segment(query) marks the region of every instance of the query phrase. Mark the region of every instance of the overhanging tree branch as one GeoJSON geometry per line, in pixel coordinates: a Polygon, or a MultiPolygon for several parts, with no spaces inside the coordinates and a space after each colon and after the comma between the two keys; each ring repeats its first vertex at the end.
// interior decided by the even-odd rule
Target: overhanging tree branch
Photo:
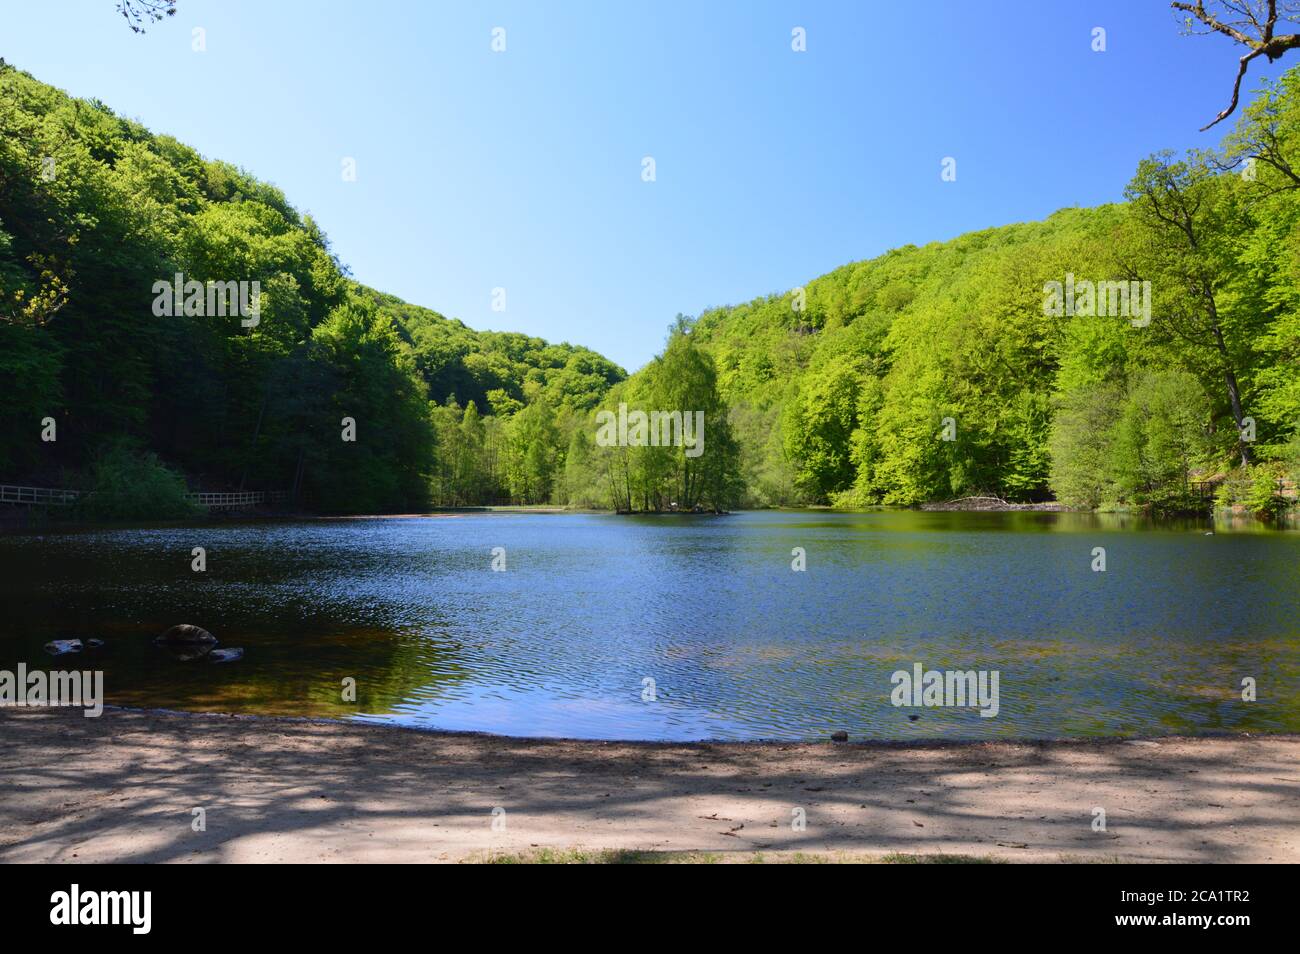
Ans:
{"type": "Polygon", "coordinates": [[[1240,58],[1229,105],[1200,131],[1206,131],[1232,114],[1238,106],[1241,84],[1252,60],[1264,55],[1272,63],[1290,50],[1300,48],[1300,33],[1276,34],[1278,20],[1300,24],[1300,3],[1275,0],[1212,0],[1212,9],[1207,9],[1205,0],[1190,3],[1174,1],[1171,7],[1188,15],[1185,19],[1186,33],[1194,33],[1193,18],[1210,31],[1222,34],[1251,50],[1240,58]]]}

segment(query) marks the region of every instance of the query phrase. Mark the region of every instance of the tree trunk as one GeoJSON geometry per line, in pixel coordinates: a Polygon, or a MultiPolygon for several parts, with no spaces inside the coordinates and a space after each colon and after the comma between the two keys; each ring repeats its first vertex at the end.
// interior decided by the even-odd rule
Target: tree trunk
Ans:
{"type": "Polygon", "coordinates": [[[1237,429],[1237,443],[1244,467],[1251,463],[1250,447],[1243,434],[1243,413],[1238,382],[1232,367],[1217,316],[1217,307],[1211,295],[1208,302],[1211,319],[1211,325],[1216,347],[1223,364],[1224,379],[1230,402],[1232,413],[1237,429]]]}

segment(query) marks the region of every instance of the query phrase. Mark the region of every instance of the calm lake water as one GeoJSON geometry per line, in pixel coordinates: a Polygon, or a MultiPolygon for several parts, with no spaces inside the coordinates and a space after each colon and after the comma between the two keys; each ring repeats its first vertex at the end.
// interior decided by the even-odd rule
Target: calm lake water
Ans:
{"type": "Polygon", "coordinates": [[[0,668],[102,668],[108,703],[211,711],[327,716],[519,735],[626,739],[824,739],[836,730],[874,739],[963,739],[1300,730],[1300,532],[1237,532],[1195,524],[1153,528],[1090,515],[1041,514],[760,512],[716,517],[626,517],[574,514],[482,514],[11,534],[0,538],[0,668]],[[999,671],[999,713],[984,719],[975,708],[902,708],[890,704],[893,672],[924,668],[999,671]],[[234,663],[180,662],[152,643],[159,632],[180,621],[202,626],[246,656],[234,663]],[[105,648],[55,660],[41,650],[45,641],[102,637],[105,648]],[[207,572],[190,570],[194,546],[207,548],[207,572]],[[1242,678],[1257,680],[1258,701],[1241,701],[1242,678]],[[490,570],[494,547],[505,547],[506,571],[490,570]],[[790,569],[794,547],[806,550],[806,572],[790,569]],[[1093,547],[1105,547],[1106,572],[1093,572],[1093,547]],[[340,685],[355,678],[356,702],[343,702],[340,685]],[[643,701],[647,678],[654,680],[655,701],[643,701]]]}

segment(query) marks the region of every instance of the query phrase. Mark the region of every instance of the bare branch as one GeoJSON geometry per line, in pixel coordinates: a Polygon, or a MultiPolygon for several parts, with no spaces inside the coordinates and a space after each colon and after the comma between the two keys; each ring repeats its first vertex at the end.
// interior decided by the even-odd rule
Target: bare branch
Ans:
{"type": "Polygon", "coordinates": [[[146,32],[145,25],[159,22],[166,17],[174,16],[176,12],[176,0],[118,0],[117,11],[127,22],[133,32],[142,34],[146,32]]]}
{"type": "Polygon", "coordinates": [[[1290,50],[1300,48],[1300,33],[1277,35],[1275,31],[1279,19],[1300,24],[1300,5],[1293,2],[1282,3],[1280,10],[1278,0],[1217,0],[1218,12],[1206,9],[1206,0],[1195,0],[1195,4],[1176,0],[1170,7],[1189,15],[1187,20],[1189,33],[1193,18],[1212,32],[1217,32],[1249,48],[1250,52],[1241,57],[1229,105],[1200,131],[1206,131],[1232,114],[1238,106],[1241,84],[1252,60],[1262,55],[1272,63],[1290,50]]]}
{"type": "Polygon", "coordinates": [[[1204,132],[1231,115],[1235,110],[1239,101],[1241,83],[1247,72],[1250,61],[1261,54],[1261,50],[1256,50],[1241,57],[1239,61],[1239,68],[1234,82],[1230,104],[1223,110],[1206,126],[1201,127],[1200,131],[1204,132]]]}

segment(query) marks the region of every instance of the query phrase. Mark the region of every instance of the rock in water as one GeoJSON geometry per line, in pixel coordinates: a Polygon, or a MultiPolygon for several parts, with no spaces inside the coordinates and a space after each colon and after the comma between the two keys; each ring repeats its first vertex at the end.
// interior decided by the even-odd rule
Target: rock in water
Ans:
{"type": "Polygon", "coordinates": [[[188,624],[180,624],[172,627],[159,636],[156,641],[160,643],[175,645],[206,644],[216,644],[217,640],[211,633],[199,627],[188,624]]]}
{"type": "Polygon", "coordinates": [[[105,645],[104,640],[96,638],[90,638],[85,641],[85,647],[88,649],[96,649],[101,648],[105,645]]]}
{"type": "Polygon", "coordinates": [[[64,639],[60,640],[54,640],[45,644],[44,648],[46,652],[56,656],[73,653],[77,653],[83,651],[83,644],[81,640],[77,639],[64,639]]]}
{"type": "Polygon", "coordinates": [[[207,656],[213,650],[213,644],[207,643],[192,643],[188,644],[179,643],[175,644],[163,644],[162,649],[175,660],[182,662],[190,662],[207,656]]]}
{"type": "Polygon", "coordinates": [[[209,632],[199,627],[188,624],[180,624],[170,628],[155,640],[161,645],[178,661],[187,662],[204,657],[210,653],[217,644],[217,639],[209,632]]]}
{"type": "Polygon", "coordinates": [[[243,657],[244,651],[242,648],[229,648],[225,649],[216,649],[207,654],[206,658],[213,663],[222,663],[236,661],[243,657]]]}
{"type": "Polygon", "coordinates": [[[847,742],[848,738],[848,733],[844,730],[833,732],[832,741],[837,742],[847,742]]]}

